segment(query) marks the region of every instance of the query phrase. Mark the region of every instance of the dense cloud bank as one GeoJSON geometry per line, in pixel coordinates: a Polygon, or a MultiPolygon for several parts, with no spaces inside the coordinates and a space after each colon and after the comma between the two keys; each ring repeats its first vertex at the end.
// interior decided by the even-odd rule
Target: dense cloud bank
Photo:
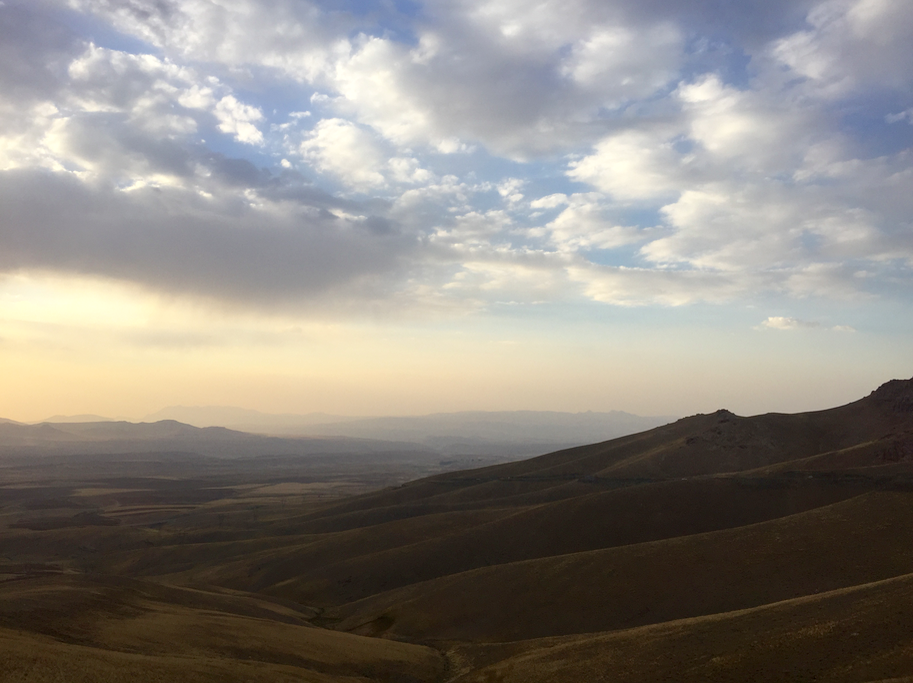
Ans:
{"type": "Polygon", "coordinates": [[[159,291],[260,306],[476,307],[498,299],[525,302],[574,298],[626,305],[734,300],[763,292],[779,296],[905,296],[913,263],[913,76],[913,2],[880,0],[745,3],[613,2],[423,2],[412,7],[277,0],[8,0],[0,4],[0,271],[57,271],[121,279],[159,291]]]}
{"type": "Polygon", "coordinates": [[[338,290],[351,290],[352,296],[382,296],[375,288],[391,271],[401,272],[402,262],[415,248],[416,239],[376,228],[372,221],[337,218],[327,211],[290,203],[286,206],[263,208],[240,202],[218,202],[175,188],[143,188],[127,194],[110,188],[96,188],[60,173],[9,170],[0,174],[0,238],[4,245],[0,260],[2,269],[56,269],[133,281],[177,294],[188,293],[265,305],[319,296],[338,290]]]}

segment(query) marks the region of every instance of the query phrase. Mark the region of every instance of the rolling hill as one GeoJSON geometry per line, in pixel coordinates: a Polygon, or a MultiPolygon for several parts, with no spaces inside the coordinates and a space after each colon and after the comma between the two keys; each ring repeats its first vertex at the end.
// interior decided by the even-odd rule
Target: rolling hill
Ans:
{"type": "MultiPolygon", "coordinates": [[[[592,681],[812,680],[857,683],[913,679],[913,380],[893,380],[854,403],[824,411],[739,417],[725,410],[689,417],[640,433],[518,461],[444,473],[356,495],[318,498],[300,474],[215,471],[192,477],[194,465],[165,482],[121,461],[117,475],[71,469],[65,479],[36,465],[8,467],[0,525],[0,663],[24,676],[31,654],[49,671],[84,660],[91,680],[117,680],[114,671],[147,666],[152,680],[176,680],[176,667],[185,662],[189,680],[432,681],[458,683],[592,681]]],[[[94,444],[100,427],[85,426],[67,432],[94,444]]]]}

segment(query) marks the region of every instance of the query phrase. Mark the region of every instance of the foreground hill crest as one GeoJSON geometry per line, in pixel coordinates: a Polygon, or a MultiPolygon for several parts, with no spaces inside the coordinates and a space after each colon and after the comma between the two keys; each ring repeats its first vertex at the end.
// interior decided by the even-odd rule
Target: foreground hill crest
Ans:
{"type": "Polygon", "coordinates": [[[869,398],[879,404],[887,406],[894,412],[903,413],[909,413],[913,412],[913,379],[908,380],[892,380],[882,385],[871,394],[869,398]]]}

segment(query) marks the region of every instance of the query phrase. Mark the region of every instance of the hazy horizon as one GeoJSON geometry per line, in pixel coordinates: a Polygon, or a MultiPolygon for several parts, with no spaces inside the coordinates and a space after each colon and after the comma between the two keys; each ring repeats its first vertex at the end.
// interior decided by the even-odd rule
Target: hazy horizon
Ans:
{"type": "MultiPolygon", "coordinates": [[[[349,413],[329,413],[321,411],[297,412],[274,412],[234,405],[197,404],[193,405],[176,404],[162,407],[149,413],[134,415],[104,415],[96,413],[59,413],[38,419],[26,420],[14,420],[25,424],[38,424],[48,422],[80,422],[103,421],[152,422],[163,420],[175,420],[196,426],[225,426],[244,423],[245,418],[273,420],[304,418],[315,424],[367,420],[411,418],[425,418],[474,414],[485,415],[519,415],[525,413],[567,415],[628,415],[634,417],[675,419],[720,410],[727,410],[743,417],[747,417],[769,413],[800,413],[833,408],[858,400],[871,392],[865,391],[842,402],[789,411],[771,410],[754,413],[740,413],[722,405],[714,409],[680,414],[647,414],[615,409],[602,410],[502,409],[488,410],[467,408],[461,410],[445,411],[361,414],[349,413]],[[182,418],[175,415],[182,412],[193,413],[195,418],[182,418]]],[[[879,384],[908,378],[895,377],[879,384]]],[[[0,419],[16,419],[6,415],[0,415],[0,419]]]]}
{"type": "Polygon", "coordinates": [[[625,411],[636,415],[688,415],[725,408],[741,415],[825,409],[855,400],[891,379],[913,376],[913,76],[913,15],[909,3],[880,0],[754,1],[737,4],[576,0],[569,2],[331,2],[316,0],[8,0],[0,3],[0,241],[0,417],[27,422],[73,413],[141,417],[170,405],[230,405],[272,413],[400,416],[473,410],[625,411]]]}

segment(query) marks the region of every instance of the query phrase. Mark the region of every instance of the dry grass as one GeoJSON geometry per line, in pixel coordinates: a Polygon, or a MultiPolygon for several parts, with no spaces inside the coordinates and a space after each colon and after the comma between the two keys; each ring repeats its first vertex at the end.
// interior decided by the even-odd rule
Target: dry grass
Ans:
{"type": "MultiPolygon", "coordinates": [[[[66,575],[52,575],[0,583],[0,621],[7,639],[0,639],[0,661],[8,661],[2,680],[15,680],[12,672],[36,668],[47,671],[43,680],[54,680],[55,667],[70,672],[69,658],[80,660],[79,668],[96,667],[101,674],[116,668],[161,670],[161,680],[174,680],[175,669],[185,666],[201,679],[258,680],[278,676],[278,680],[432,681],[442,673],[444,664],[440,654],[430,648],[356,636],[313,627],[305,618],[312,616],[281,605],[245,596],[213,594],[140,582],[66,575]]],[[[85,680],[110,680],[104,677],[85,680]]]]}
{"type": "Polygon", "coordinates": [[[569,681],[609,681],[625,683],[713,681],[734,682],[825,681],[835,683],[860,683],[892,679],[913,672],[913,633],[909,630],[913,603],[913,574],[879,582],[730,613],[683,620],[608,633],[517,642],[496,646],[457,646],[452,654],[473,670],[456,678],[453,683],[486,683],[493,680],[508,683],[555,683],[569,681]]]}
{"type": "Polygon", "coordinates": [[[740,418],[724,412],[692,417],[639,435],[476,470],[439,475],[368,493],[402,474],[354,471],[350,460],[334,475],[331,461],[217,461],[171,454],[133,459],[53,459],[0,466],[6,485],[0,485],[0,681],[277,681],[427,683],[545,683],[587,681],[830,681],[834,683],[900,683],[913,677],[913,382],[892,383],[853,405],[817,413],[740,418]]]}

